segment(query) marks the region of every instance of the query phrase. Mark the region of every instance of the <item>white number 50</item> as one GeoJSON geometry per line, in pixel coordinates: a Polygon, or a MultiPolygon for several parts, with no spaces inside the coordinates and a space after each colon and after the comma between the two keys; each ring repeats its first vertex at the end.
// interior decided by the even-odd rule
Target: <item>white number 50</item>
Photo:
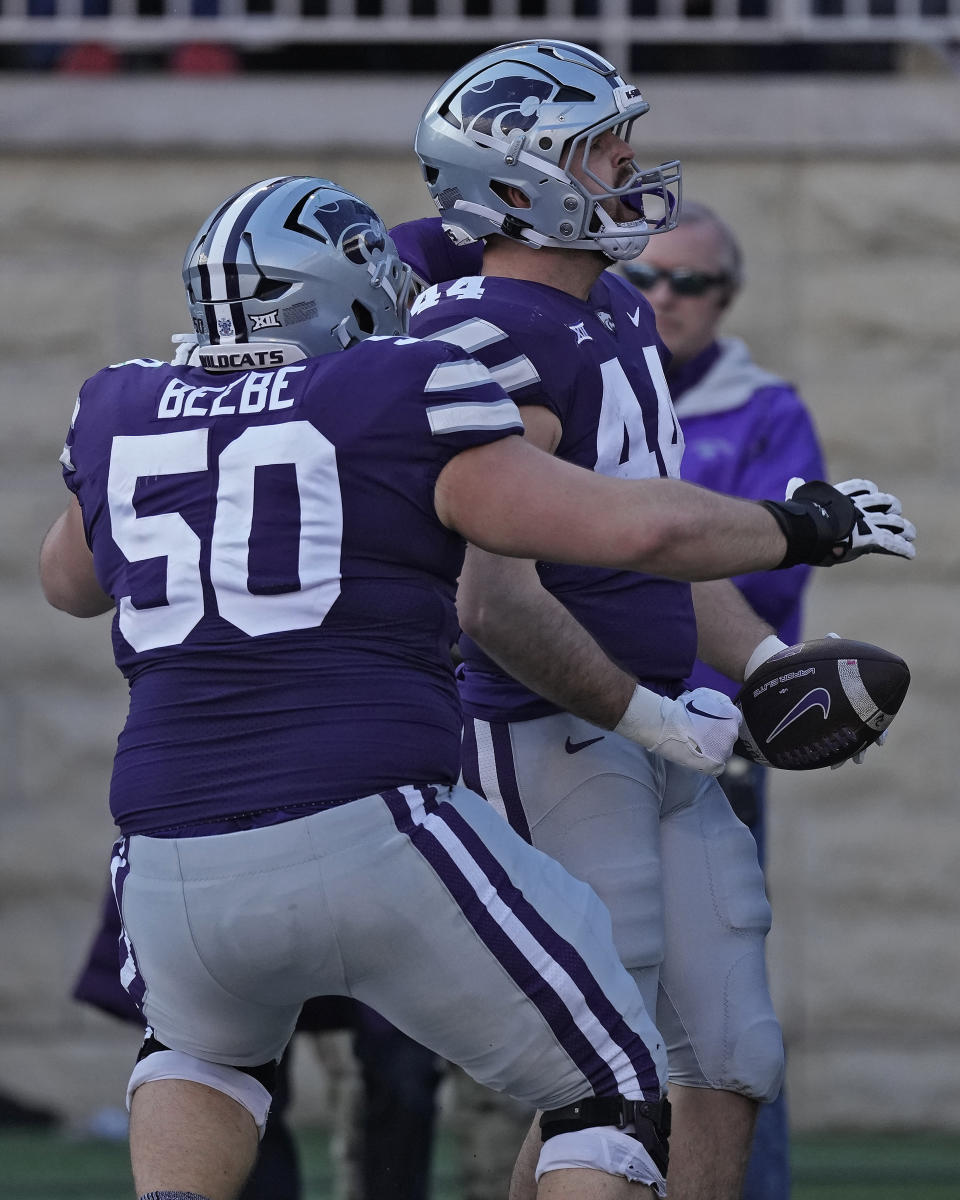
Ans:
{"type": "MultiPolygon", "coordinates": [[[[310,422],[294,421],[279,424],[249,427],[223,450],[218,459],[219,479],[211,548],[210,576],[220,616],[251,636],[319,626],[340,592],[340,555],[343,521],[335,448],[310,422]],[[297,577],[288,592],[256,595],[249,590],[249,541],[253,525],[254,483],[257,466],[294,464],[301,508],[297,577]]],[[[108,500],[114,540],[130,563],[161,557],[167,558],[166,605],[137,609],[129,595],[119,599],[119,628],[136,652],[181,643],[204,616],[200,539],[178,512],[138,516],[132,503],[138,478],[208,470],[207,428],[150,435],[114,437],[108,476],[108,500]]]]}

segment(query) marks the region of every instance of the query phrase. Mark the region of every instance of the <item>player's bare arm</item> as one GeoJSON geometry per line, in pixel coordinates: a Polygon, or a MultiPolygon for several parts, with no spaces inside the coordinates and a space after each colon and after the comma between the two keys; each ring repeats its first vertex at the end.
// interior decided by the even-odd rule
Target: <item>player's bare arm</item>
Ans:
{"type": "MultiPolygon", "coordinates": [[[[592,636],[541,583],[534,560],[502,556],[468,545],[458,588],[457,606],[460,625],[502,668],[533,691],[574,714],[604,728],[613,729],[622,716],[636,687],[636,680],[611,660],[592,636]]],[[[558,417],[545,407],[530,405],[522,409],[526,441],[552,454],[562,434],[558,417]]]]}
{"type": "Polygon", "coordinates": [[[756,613],[736,586],[729,580],[695,582],[691,589],[697,621],[698,641],[698,657],[729,678],[737,680],[743,679],[746,665],[754,651],[767,637],[774,635],[774,629],[756,613]]]}
{"type": "Polygon", "coordinates": [[[441,470],[435,493],[435,507],[442,522],[485,550],[507,555],[642,571],[682,580],[708,579],[777,567],[785,555],[787,542],[773,517],[759,505],[718,495],[674,479],[615,480],[557,459],[518,439],[510,438],[460,453],[441,470]]]}
{"type": "Polygon", "coordinates": [[[90,617],[102,614],[113,608],[113,601],[101,588],[94,571],[93,558],[84,535],[81,508],[74,497],[65,510],[50,528],[42,544],[40,555],[40,579],[45,598],[54,607],[77,617],[90,617]]]}
{"type": "Polygon", "coordinates": [[[914,526],[900,518],[902,533],[883,532],[874,539],[861,511],[843,493],[824,484],[807,484],[808,494],[787,503],[741,501],[671,478],[618,481],[557,459],[514,437],[462,452],[445,465],[438,478],[434,504],[440,520],[472,542],[495,553],[552,561],[624,568],[694,582],[809,562],[817,566],[846,561],[875,552],[913,558],[914,526]]]}
{"type": "Polygon", "coordinates": [[[551,593],[542,586],[533,560],[508,558],[469,546],[458,588],[458,615],[461,628],[504,670],[536,693],[573,714],[604,728],[613,729],[622,717],[638,682],[609,658],[593,637],[551,593]]]}

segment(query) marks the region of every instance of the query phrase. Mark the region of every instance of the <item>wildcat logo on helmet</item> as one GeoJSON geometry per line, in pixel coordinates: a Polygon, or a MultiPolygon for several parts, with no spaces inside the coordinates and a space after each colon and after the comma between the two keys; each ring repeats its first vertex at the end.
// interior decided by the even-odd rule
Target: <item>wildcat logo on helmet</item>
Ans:
{"type": "Polygon", "coordinates": [[[503,79],[485,81],[465,93],[461,103],[461,118],[463,127],[492,136],[505,136],[517,129],[528,131],[536,124],[541,105],[557,89],[551,81],[523,77],[511,77],[503,79]]]}
{"type": "Polygon", "coordinates": [[[249,318],[251,331],[255,331],[270,327],[281,327],[281,322],[279,316],[279,310],[275,310],[262,314],[250,314],[249,318]]]}

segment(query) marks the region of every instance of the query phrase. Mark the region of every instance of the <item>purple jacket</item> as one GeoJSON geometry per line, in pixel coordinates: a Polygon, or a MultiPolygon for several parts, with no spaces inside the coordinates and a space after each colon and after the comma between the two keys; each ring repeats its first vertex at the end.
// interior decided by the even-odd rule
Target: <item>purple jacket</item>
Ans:
{"type": "MultiPolygon", "coordinates": [[[[666,373],[685,440],[685,451],[681,466],[682,478],[717,491],[749,499],[782,499],[789,478],[824,479],[824,462],[811,415],[792,385],[755,365],[744,342],[730,338],[717,341],[679,369],[666,373]]],[[[790,645],[800,639],[803,593],[811,568],[801,565],[787,570],[743,575],[734,580],[755,610],[776,628],[779,636],[790,645]]],[[[739,686],[698,660],[689,685],[711,687],[734,696],[739,686]]]]}

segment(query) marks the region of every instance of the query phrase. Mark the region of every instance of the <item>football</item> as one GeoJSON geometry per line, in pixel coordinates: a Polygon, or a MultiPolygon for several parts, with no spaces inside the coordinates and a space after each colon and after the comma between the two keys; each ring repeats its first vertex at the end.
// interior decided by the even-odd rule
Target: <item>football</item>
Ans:
{"type": "Polygon", "coordinates": [[[875,743],[901,707],[910,681],[910,670],[900,657],[875,645],[841,638],[825,638],[796,644],[766,660],[744,683],[735,700],[743,716],[736,752],[753,761],[785,770],[806,770],[838,765],[875,743]]]}

